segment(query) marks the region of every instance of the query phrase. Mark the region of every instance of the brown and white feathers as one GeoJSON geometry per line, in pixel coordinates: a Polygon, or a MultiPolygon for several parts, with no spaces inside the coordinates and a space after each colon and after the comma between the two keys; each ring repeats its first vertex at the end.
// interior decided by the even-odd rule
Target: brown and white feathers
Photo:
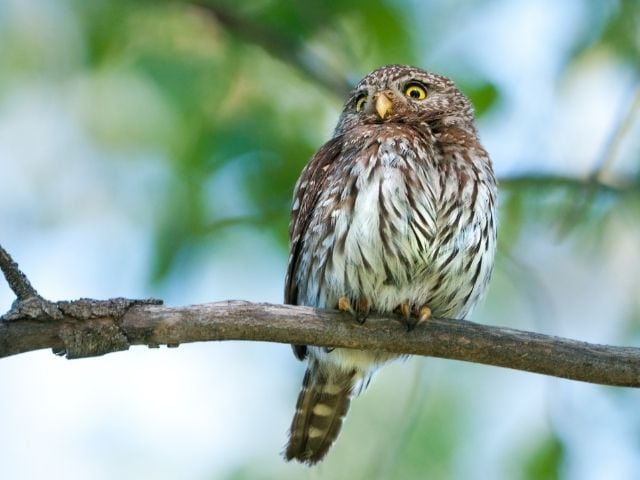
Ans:
{"type": "MultiPolygon", "coordinates": [[[[490,158],[478,140],[472,106],[451,80],[413,67],[390,65],[373,71],[357,85],[346,102],[333,137],[317,151],[303,171],[295,187],[290,234],[290,255],[285,288],[285,303],[333,309],[346,299],[360,316],[370,311],[388,315],[399,309],[416,313],[425,306],[438,317],[465,318],[484,294],[492,271],[496,242],[496,183],[490,158]]],[[[353,395],[364,388],[379,365],[395,357],[384,352],[293,346],[296,357],[309,361],[284,457],[312,465],[322,459],[337,436],[353,395]]]]}

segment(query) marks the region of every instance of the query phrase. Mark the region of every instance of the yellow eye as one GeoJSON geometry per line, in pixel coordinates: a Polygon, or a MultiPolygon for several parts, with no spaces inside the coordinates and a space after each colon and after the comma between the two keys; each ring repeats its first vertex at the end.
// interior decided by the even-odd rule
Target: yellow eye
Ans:
{"type": "Polygon", "coordinates": [[[367,101],[367,96],[364,94],[357,98],[355,106],[356,112],[360,112],[365,105],[367,101]]]}
{"type": "Polygon", "coordinates": [[[416,100],[422,100],[426,97],[427,93],[425,88],[421,84],[415,83],[410,83],[405,86],[404,92],[406,96],[416,100]]]}

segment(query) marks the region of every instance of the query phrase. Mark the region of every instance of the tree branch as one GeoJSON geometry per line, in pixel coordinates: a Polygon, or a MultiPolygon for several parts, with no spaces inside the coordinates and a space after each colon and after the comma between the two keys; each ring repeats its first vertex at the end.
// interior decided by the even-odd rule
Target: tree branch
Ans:
{"type": "Polygon", "coordinates": [[[538,189],[542,188],[559,187],[581,191],[589,190],[616,195],[629,194],[640,194],[640,185],[636,182],[621,182],[614,184],[610,183],[606,183],[599,179],[589,177],[585,178],[581,178],[551,174],[541,174],[534,173],[530,174],[526,174],[500,177],[498,180],[501,189],[518,191],[527,188],[538,189]]]}
{"type": "Polygon", "coordinates": [[[24,301],[32,297],[39,297],[38,293],[32,286],[27,278],[19,268],[18,265],[4,249],[1,245],[0,247],[0,269],[5,277],[11,289],[16,295],[18,300],[24,301]]]}
{"type": "Polygon", "coordinates": [[[215,19],[219,24],[233,35],[246,42],[254,44],[262,48],[274,57],[291,66],[316,83],[322,86],[341,99],[345,98],[353,87],[348,79],[306,48],[301,43],[289,38],[281,32],[276,31],[263,24],[256,23],[250,20],[242,18],[232,11],[210,0],[194,0],[189,2],[215,19]]]}
{"type": "Polygon", "coordinates": [[[147,345],[151,347],[203,341],[247,340],[389,351],[393,353],[431,356],[504,367],[605,385],[640,387],[640,348],[605,346],[507,328],[488,326],[460,320],[433,318],[409,332],[396,320],[373,315],[362,326],[344,313],[307,307],[230,301],[171,308],[160,305],[158,300],[113,299],[104,301],[88,299],[52,303],[38,297],[38,302],[17,300],[9,312],[0,318],[0,358],[44,348],[52,348],[54,352],[72,358],[94,356],[127,349],[132,345],[147,345]]]}

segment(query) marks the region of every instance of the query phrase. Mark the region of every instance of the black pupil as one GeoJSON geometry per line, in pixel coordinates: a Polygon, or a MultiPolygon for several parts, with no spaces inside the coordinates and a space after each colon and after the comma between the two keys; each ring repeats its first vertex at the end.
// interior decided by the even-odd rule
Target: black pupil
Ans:
{"type": "Polygon", "coordinates": [[[420,93],[418,89],[417,88],[413,88],[410,92],[410,96],[413,98],[418,98],[420,97],[420,93]]]}

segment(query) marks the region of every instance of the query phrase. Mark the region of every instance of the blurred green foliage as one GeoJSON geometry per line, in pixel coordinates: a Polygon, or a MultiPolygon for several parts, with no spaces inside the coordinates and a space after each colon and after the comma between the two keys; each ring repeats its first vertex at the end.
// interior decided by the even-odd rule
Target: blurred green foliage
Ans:
{"type": "Polygon", "coordinates": [[[564,452],[564,448],[559,438],[552,433],[535,445],[528,457],[523,463],[523,480],[558,480],[561,476],[561,465],[564,452]]]}
{"type": "Polygon", "coordinates": [[[422,401],[418,405],[428,405],[428,408],[417,408],[413,416],[408,419],[409,428],[402,432],[401,438],[397,438],[395,447],[397,452],[390,470],[373,478],[401,478],[405,479],[422,478],[425,472],[429,472],[429,478],[434,480],[450,478],[450,467],[455,460],[456,446],[460,440],[460,430],[458,420],[462,417],[458,397],[437,392],[430,392],[429,402],[422,401]]]}
{"type": "Polygon", "coordinates": [[[585,6],[589,12],[590,21],[584,25],[582,31],[575,37],[575,48],[571,60],[592,50],[604,48],[613,53],[630,66],[640,72],[640,40],[638,36],[638,25],[640,25],[640,3],[636,0],[620,0],[615,2],[586,2],[585,6]]]}

